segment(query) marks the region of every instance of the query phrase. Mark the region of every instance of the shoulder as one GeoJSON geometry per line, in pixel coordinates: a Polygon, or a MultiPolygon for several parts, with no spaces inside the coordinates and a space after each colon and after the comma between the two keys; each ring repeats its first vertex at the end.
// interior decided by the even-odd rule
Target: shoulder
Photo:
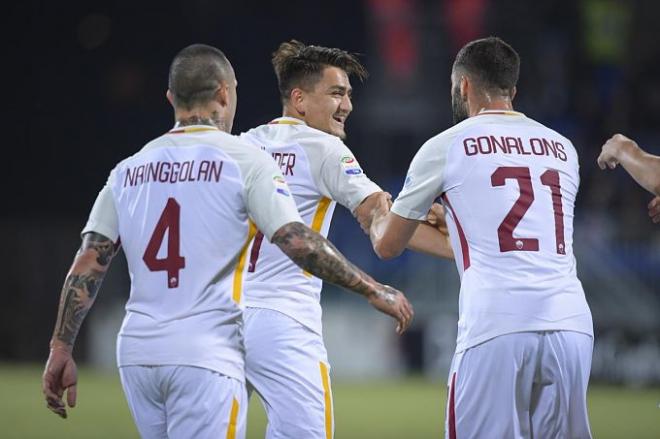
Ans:
{"type": "Polygon", "coordinates": [[[304,153],[311,162],[321,162],[325,160],[330,156],[335,156],[352,155],[351,151],[340,138],[309,126],[300,124],[301,125],[272,125],[266,128],[262,126],[248,132],[247,135],[259,142],[260,138],[264,144],[270,140],[270,146],[274,147],[281,146],[297,145],[304,153]]]}
{"type": "Polygon", "coordinates": [[[266,148],[285,146],[295,144],[299,145],[306,150],[315,150],[313,151],[332,149],[344,144],[339,138],[303,124],[263,124],[240,134],[241,139],[254,145],[266,148]]]}
{"type": "Polygon", "coordinates": [[[427,149],[436,150],[447,150],[455,141],[458,138],[463,134],[470,130],[474,124],[474,121],[468,119],[443,131],[430,138],[422,145],[422,149],[429,150],[427,149]]]}
{"type": "Polygon", "coordinates": [[[252,142],[247,137],[232,136],[231,142],[227,143],[229,147],[223,148],[230,156],[248,167],[269,165],[273,165],[274,163],[271,156],[266,152],[264,148],[252,142]]]}
{"type": "Polygon", "coordinates": [[[563,146],[566,146],[574,150],[575,148],[571,140],[559,132],[554,129],[547,126],[529,117],[525,116],[525,120],[531,127],[538,128],[545,130],[550,135],[554,138],[562,142],[563,146]]]}
{"type": "Polygon", "coordinates": [[[242,141],[258,146],[266,140],[269,140],[274,134],[271,126],[267,124],[265,125],[261,125],[244,132],[240,133],[238,137],[242,141]]]}
{"type": "Polygon", "coordinates": [[[291,139],[308,150],[313,150],[325,152],[333,151],[338,149],[343,150],[347,150],[348,148],[341,139],[335,136],[308,126],[296,126],[291,135],[291,139]]]}
{"type": "Polygon", "coordinates": [[[212,141],[210,144],[221,149],[241,149],[246,146],[250,147],[251,146],[246,140],[246,139],[236,135],[231,134],[221,131],[214,131],[207,133],[207,134],[212,141]]]}
{"type": "Polygon", "coordinates": [[[524,116],[523,120],[525,124],[526,124],[530,127],[543,129],[548,131],[559,137],[561,137],[565,139],[565,137],[555,130],[540,122],[527,116],[524,116]]]}
{"type": "Polygon", "coordinates": [[[165,135],[162,135],[146,143],[142,148],[133,154],[125,158],[116,164],[112,171],[112,173],[121,168],[125,166],[130,164],[133,160],[138,159],[146,154],[150,151],[162,145],[165,135]]]}

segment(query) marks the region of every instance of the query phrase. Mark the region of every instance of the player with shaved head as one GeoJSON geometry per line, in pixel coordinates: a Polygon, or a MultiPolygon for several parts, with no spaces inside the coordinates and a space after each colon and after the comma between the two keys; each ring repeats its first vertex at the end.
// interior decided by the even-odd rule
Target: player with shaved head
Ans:
{"type": "Polygon", "coordinates": [[[71,353],[82,322],[92,304],[115,252],[123,246],[131,279],[131,290],[117,344],[117,360],[126,397],[140,435],[145,438],[242,438],[245,434],[246,392],[245,388],[242,302],[249,245],[257,231],[300,269],[365,296],[373,306],[397,320],[400,332],[406,329],[412,317],[411,307],[400,292],[377,282],[346,260],[324,237],[303,224],[286,181],[271,157],[229,134],[235,114],[237,82],[231,65],[220,49],[199,44],[184,48],[172,61],[167,96],[174,108],[176,124],[172,130],[146,144],[140,151],[119,163],[111,172],[105,187],[101,191],[82,232],[83,242],[64,284],[50,352],[41,384],[49,409],[66,418],[63,396],[66,390],[68,406],[75,406],[77,385],[76,366],[71,353]]]}

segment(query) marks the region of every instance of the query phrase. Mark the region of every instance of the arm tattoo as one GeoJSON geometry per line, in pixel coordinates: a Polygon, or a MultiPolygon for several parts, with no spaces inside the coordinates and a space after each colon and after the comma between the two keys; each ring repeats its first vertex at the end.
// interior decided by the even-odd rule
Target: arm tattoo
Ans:
{"type": "Polygon", "coordinates": [[[61,295],[57,321],[54,333],[54,337],[73,347],[73,345],[83,320],[94,301],[100,286],[116,250],[114,243],[104,236],[96,233],[86,233],[83,238],[83,242],[75,258],[72,266],[65,280],[61,295]]]}
{"type": "Polygon", "coordinates": [[[273,242],[299,266],[310,273],[324,280],[363,295],[368,296],[377,292],[380,285],[369,276],[350,262],[326,239],[303,224],[298,222],[292,222],[280,228],[273,236],[273,242]]]}

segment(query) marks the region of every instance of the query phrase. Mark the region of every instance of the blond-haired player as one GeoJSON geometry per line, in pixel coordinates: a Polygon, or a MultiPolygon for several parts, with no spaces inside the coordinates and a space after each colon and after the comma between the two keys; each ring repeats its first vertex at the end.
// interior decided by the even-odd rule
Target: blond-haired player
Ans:
{"type": "Polygon", "coordinates": [[[64,284],[50,355],[43,376],[43,390],[49,408],[62,417],[67,417],[62,397],[66,390],[68,406],[75,405],[77,384],[76,366],[71,353],[80,325],[91,305],[121,238],[131,278],[131,291],[116,348],[120,375],[129,406],[142,438],[242,438],[245,433],[244,349],[241,338],[243,282],[248,258],[247,247],[257,228],[281,251],[307,271],[366,296],[373,305],[397,319],[401,332],[408,326],[413,313],[402,293],[376,282],[347,261],[325,238],[302,224],[288,186],[270,156],[249,146],[230,134],[236,107],[236,80],[231,64],[220,50],[206,45],[191,45],[177,54],[170,68],[168,97],[175,110],[176,126],[116,166],[99,195],[83,232],[83,243],[64,284]]]}
{"type": "MultiPolygon", "coordinates": [[[[286,179],[304,222],[314,230],[327,236],[335,205],[339,203],[351,211],[362,222],[371,217],[371,209],[389,202],[389,196],[367,177],[353,154],[344,143],[346,121],[352,109],[350,75],[363,80],[367,73],[355,56],[339,49],[309,45],[294,40],[280,44],[272,59],[283,105],[283,116],[243,134],[242,138],[271,154],[286,179]]],[[[245,327],[247,379],[261,397],[268,415],[267,438],[332,438],[334,427],[328,356],[323,342],[320,299],[322,281],[288,261],[280,250],[258,234],[250,247],[249,269],[246,278],[246,320],[245,327]]]]}

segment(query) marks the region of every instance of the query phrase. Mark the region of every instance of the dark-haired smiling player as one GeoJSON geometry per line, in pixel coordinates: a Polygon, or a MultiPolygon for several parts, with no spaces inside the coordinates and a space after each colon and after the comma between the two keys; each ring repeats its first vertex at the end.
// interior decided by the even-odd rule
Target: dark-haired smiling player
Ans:
{"type": "MultiPolygon", "coordinates": [[[[378,204],[389,205],[389,196],[367,177],[353,154],[345,144],[345,122],[352,110],[350,75],[363,80],[367,72],[355,56],[343,50],[305,44],[294,40],[281,44],[273,55],[272,62],[277,77],[284,115],[243,134],[241,138],[272,154],[286,179],[304,222],[314,230],[327,237],[335,205],[339,203],[348,209],[362,222],[378,204]]],[[[328,358],[322,335],[320,296],[323,282],[288,261],[279,249],[257,234],[250,248],[250,261],[245,280],[245,319],[246,377],[263,401],[268,417],[266,438],[331,438],[335,432],[328,358]]],[[[440,256],[452,256],[448,241],[435,229],[427,225],[425,230],[431,237],[425,241],[440,256]]]]}

